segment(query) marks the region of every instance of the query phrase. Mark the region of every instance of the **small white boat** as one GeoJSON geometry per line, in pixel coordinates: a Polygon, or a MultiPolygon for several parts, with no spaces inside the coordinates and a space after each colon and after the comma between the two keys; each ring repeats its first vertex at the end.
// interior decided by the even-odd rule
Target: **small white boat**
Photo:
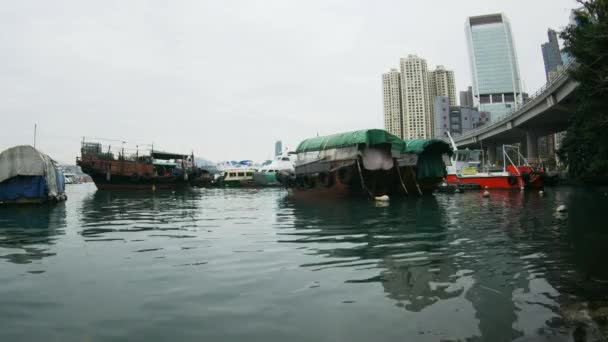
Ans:
{"type": "Polygon", "coordinates": [[[254,181],[257,186],[279,186],[281,185],[275,176],[281,171],[294,172],[295,157],[295,153],[291,152],[278,156],[269,164],[261,167],[258,171],[254,173],[253,178],[254,181]]]}
{"type": "Polygon", "coordinates": [[[253,176],[256,170],[251,168],[232,168],[223,170],[222,176],[223,180],[222,181],[225,186],[230,187],[253,187],[255,184],[253,180],[253,176]]]}

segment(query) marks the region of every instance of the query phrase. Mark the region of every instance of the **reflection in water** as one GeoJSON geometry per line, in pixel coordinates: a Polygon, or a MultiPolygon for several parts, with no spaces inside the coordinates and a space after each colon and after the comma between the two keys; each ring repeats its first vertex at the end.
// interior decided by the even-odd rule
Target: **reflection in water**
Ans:
{"type": "Polygon", "coordinates": [[[26,206],[0,206],[0,258],[15,263],[27,263],[47,257],[55,255],[55,252],[51,252],[50,247],[54,242],[59,234],[64,234],[64,229],[66,225],[66,213],[65,202],[54,204],[50,204],[26,206]]]}
{"type": "Polygon", "coordinates": [[[199,208],[200,192],[185,190],[183,191],[160,191],[153,193],[143,191],[127,192],[112,192],[98,191],[85,198],[82,203],[82,222],[83,228],[81,234],[88,241],[125,240],[125,235],[111,233],[157,231],[156,236],[162,234],[168,237],[192,237],[186,233],[191,228],[196,226],[196,213],[199,208]]]}
{"type": "Polygon", "coordinates": [[[190,340],[339,341],[570,341],[574,329],[583,326],[591,337],[607,323],[608,271],[602,263],[607,256],[608,236],[602,214],[608,206],[608,197],[602,192],[574,189],[547,189],[544,198],[533,192],[492,192],[490,198],[483,198],[479,192],[418,197],[378,205],[368,201],[294,201],[281,189],[213,189],[178,192],[169,191],[124,193],[96,191],[91,185],[69,187],[68,202],[52,207],[32,207],[0,212],[0,340],[190,340]],[[570,208],[566,214],[557,214],[554,209],[562,203],[570,208]]]}
{"type": "Polygon", "coordinates": [[[555,214],[554,209],[564,199],[540,197],[535,193],[503,192],[495,191],[488,200],[477,194],[431,197],[392,203],[387,208],[372,208],[369,202],[311,203],[282,200],[280,209],[294,215],[293,230],[283,231],[283,242],[311,245],[308,250],[329,260],[301,265],[308,268],[347,267],[357,270],[375,268],[375,274],[365,279],[350,279],[347,283],[381,283],[388,297],[406,310],[425,316],[425,312],[433,312],[435,317],[449,319],[449,314],[458,315],[460,327],[452,327],[446,322],[440,329],[435,323],[419,324],[447,338],[468,338],[492,341],[511,340],[525,335],[548,340],[565,338],[579,322],[568,322],[563,317],[568,293],[581,291],[574,287],[584,285],[584,292],[597,299],[607,290],[600,287],[608,277],[599,257],[606,255],[606,233],[599,230],[601,220],[591,224],[592,228],[579,229],[576,218],[582,222],[590,220],[577,216],[601,213],[600,207],[586,207],[570,202],[577,209],[571,211],[567,220],[555,214]],[[586,277],[597,277],[597,282],[580,282],[580,272],[587,273],[586,277]],[[463,319],[469,314],[475,317],[474,321],[463,319]],[[588,242],[590,238],[597,239],[593,245],[588,242]]]}

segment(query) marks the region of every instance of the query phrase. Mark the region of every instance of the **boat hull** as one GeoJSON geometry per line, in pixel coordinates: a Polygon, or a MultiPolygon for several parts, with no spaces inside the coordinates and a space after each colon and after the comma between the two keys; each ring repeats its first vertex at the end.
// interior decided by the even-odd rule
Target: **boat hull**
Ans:
{"type": "Polygon", "coordinates": [[[281,185],[278,181],[276,177],[276,173],[262,172],[257,172],[253,174],[253,180],[255,183],[255,185],[264,187],[271,186],[279,186],[281,185]]]}
{"type": "Polygon", "coordinates": [[[456,175],[451,174],[446,177],[446,183],[451,184],[474,184],[478,185],[483,189],[487,188],[490,189],[519,189],[523,187],[526,188],[543,188],[543,183],[541,175],[531,175],[527,182],[521,175],[498,176],[500,175],[480,176],[469,176],[459,177],[456,175]]]}
{"type": "Polygon", "coordinates": [[[255,187],[255,182],[251,179],[247,179],[245,180],[224,180],[223,183],[225,187],[232,188],[250,188],[255,187]]]}
{"type": "Polygon", "coordinates": [[[110,176],[110,180],[107,179],[106,175],[91,175],[92,179],[99,190],[150,190],[173,189],[185,188],[190,186],[189,182],[180,177],[181,178],[173,177],[156,177],[133,179],[133,177],[121,176],[120,175],[110,176]]]}
{"type": "Polygon", "coordinates": [[[406,167],[402,167],[399,171],[395,168],[388,170],[362,170],[363,178],[359,173],[357,167],[352,165],[344,167],[347,176],[343,176],[340,171],[330,173],[323,178],[312,176],[294,177],[289,179],[280,175],[279,180],[287,189],[291,196],[299,198],[368,198],[384,196],[395,197],[405,197],[409,195],[421,195],[425,193],[431,193],[443,179],[439,178],[416,180],[414,172],[406,167]]]}

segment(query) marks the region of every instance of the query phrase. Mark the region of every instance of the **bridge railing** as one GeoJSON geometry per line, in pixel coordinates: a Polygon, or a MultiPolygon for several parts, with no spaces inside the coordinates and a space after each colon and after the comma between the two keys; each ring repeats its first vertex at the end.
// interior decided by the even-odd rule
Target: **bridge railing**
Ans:
{"type": "Polygon", "coordinates": [[[494,127],[498,127],[504,123],[509,121],[517,114],[524,112],[530,107],[531,107],[537,103],[536,99],[540,97],[544,92],[555,84],[562,81],[563,79],[568,77],[570,70],[575,60],[571,60],[558,72],[554,78],[545,84],[534,93],[530,97],[524,101],[522,105],[513,109],[496,121],[492,120],[489,124],[484,125],[473,130],[470,130],[454,138],[456,141],[472,137],[485,130],[489,130],[494,127]]]}

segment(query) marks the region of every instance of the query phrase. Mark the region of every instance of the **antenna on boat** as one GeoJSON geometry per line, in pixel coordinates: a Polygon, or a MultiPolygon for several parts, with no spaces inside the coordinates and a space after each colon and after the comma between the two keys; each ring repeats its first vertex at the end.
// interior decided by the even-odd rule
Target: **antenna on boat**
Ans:
{"type": "Polygon", "coordinates": [[[34,131],[34,148],[36,148],[36,144],[37,132],[37,125],[35,122],[34,131]]]}

